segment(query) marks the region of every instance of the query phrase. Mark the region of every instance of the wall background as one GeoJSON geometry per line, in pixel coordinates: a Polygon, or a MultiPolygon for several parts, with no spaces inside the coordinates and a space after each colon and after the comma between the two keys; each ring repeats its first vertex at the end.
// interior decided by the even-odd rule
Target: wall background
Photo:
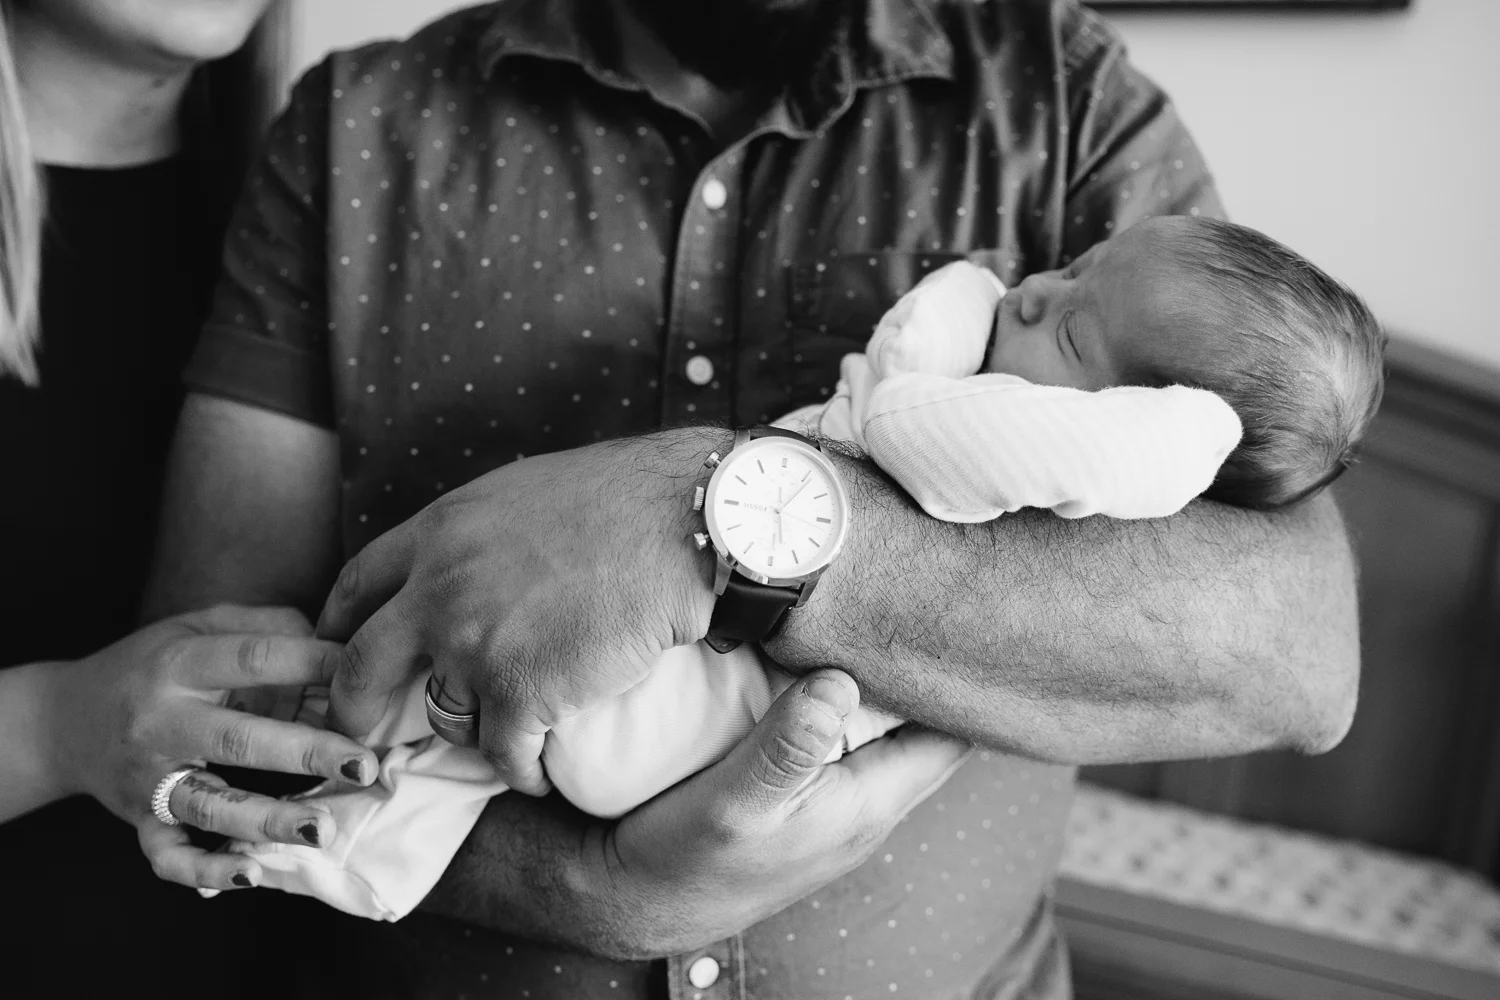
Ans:
{"type": "MultiPolygon", "coordinates": [[[[1412,9],[1396,12],[1118,11],[1109,15],[1128,39],[1133,60],[1171,92],[1212,165],[1234,219],[1271,233],[1354,287],[1395,333],[1500,368],[1500,245],[1491,235],[1500,219],[1500,0],[1412,0],[1412,9]]],[[[408,32],[445,11],[468,5],[462,0],[302,0],[294,13],[293,65],[299,72],[329,49],[408,32]]]]}

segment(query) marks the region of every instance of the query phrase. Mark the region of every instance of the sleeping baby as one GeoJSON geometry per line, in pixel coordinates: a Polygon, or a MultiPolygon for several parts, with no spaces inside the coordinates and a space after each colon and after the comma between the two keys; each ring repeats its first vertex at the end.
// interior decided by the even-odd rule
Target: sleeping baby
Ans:
{"type": "MultiPolygon", "coordinates": [[[[991,272],[962,261],[930,273],[884,316],[863,353],[846,356],[834,398],[783,417],[782,426],[847,443],[867,454],[932,517],[959,522],[984,521],[1024,507],[1047,508],[1062,517],[1166,518],[1199,495],[1256,510],[1282,508],[1317,493],[1345,469],[1381,398],[1384,337],[1368,311],[1348,289],[1284,247],[1254,231],[1217,221],[1170,216],[1146,221],[1095,247],[1063,269],[1031,275],[1008,292],[991,272]]],[[[425,673],[395,697],[368,743],[383,755],[379,781],[366,789],[330,782],[301,796],[332,814],[338,834],[325,846],[234,843],[228,849],[254,856],[263,867],[263,884],[318,897],[344,911],[378,919],[399,920],[431,890],[491,796],[506,791],[477,750],[450,746],[433,735],[424,712],[425,673]]],[[[562,722],[548,734],[542,760],[555,787],[585,812],[616,817],[725,755],[793,680],[751,647],[719,655],[702,642],[668,650],[644,680],[620,697],[562,722]]],[[[849,718],[842,754],[884,734],[900,720],[862,707],[849,718]]],[[[316,720],[327,700],[308,694],[301,717],[316,720]]]]}

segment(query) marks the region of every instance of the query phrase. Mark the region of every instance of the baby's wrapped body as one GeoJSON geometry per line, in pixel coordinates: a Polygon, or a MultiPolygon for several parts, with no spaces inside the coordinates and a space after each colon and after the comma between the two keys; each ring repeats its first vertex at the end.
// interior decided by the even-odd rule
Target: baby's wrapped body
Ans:
{"type": "MultiPolygon", "coordinates": [[[[330,781],[302,796],[332,814],[339,830],[333,842],[318,848],[294,845],[236,843],[231,849],[256,856],[264,871],[263,885],[318,898],[346,912],[375,919],[396,920],[410,912],[433,887],[492,796],[507,791],[477,749],[452,746],[434,735],[425,715],[425,672],[397,695],[367,742],[382,755],[378,780],[366,789],[330,781]]],[[[722,655],[701,643],[666,650],[643,681],[616,698],[558,724],[546,737],[542,761],[555,788],[583,811],[605,818],[617,817],[722,757],[747,734],[781,692],[794,681],[746,646],[722,655]]],[[[844,744],[830,760],[887,732],[901,721],[873,710],[858,709],[848,718],[844,744]]],[[[326,693],[309,690],[298,716],[317,723],[326,709],[326,693]]]]}

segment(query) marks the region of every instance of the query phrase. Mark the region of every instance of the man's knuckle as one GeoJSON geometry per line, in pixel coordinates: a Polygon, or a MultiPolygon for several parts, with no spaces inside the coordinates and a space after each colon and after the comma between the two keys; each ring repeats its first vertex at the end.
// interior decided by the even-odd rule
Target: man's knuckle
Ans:
{"type": "Polygon", "coordinates": [[[745,811],[738,799],[725,796],[720,796],[711,800],[700,813],[704,826],[706,835],[721,845],[738,841],[745,833],[747,826],[745,811]]]}
{"type": "Polygon", "coordinates": [[[356,555],[345,563],[339,574],[335,584],[334,593],[340,600],[347,601],[351,600],[357,595],[360,575],[360,565],[361,557],[356,555]]]}
{"type": "Polygon", "coordinates": [[[371,683],[370,662],[363,649],[363,641],[357,636],[350,639],[343,649],[341,670],[339,674],[345,686],[351,691],[356,692],[362,691],[371,683]]]}
{"type": "Polygon", "coordinates": [[[843,849],[846,854],[862,859],[872,853],[884,840],[889,829],[878,821],[868,817],[863,817],[849,828],[843,840],[843,849]]]}
{"type": "Polygon", "coordinates": [[[764,752],[767,764],[781,774],[791,779],[799,778],[818,763],[822,756],[816,748],[793,736],[783,732],[772,733],[770,746],[764,752]]]}
{"type": "Polygon", "coordinates": [[[466,616],[458,622],[451,624],[447,630],[447,644],[453,655],[459,660],[469,662],[482,662],[488,659],[491,645],[491,630],[481,621],[476,618],[466,616]]]}

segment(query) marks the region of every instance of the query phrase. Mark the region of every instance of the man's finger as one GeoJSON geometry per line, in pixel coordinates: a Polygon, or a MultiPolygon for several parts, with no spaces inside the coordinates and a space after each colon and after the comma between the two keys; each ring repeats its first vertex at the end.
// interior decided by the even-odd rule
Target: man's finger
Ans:
{"type": "Polygon", "coordinates": [[[251,607],[225,604],[182,615],[177,620],[193,630],[205,634],[238,633],[252,634],[261,633],[301,637],[312,636],[313,627],[304,614],[295,608],[274,606],[251,607]]]}
{"type": "Polygon", "coordinates": [[[254,843],[272,842],[317,847],[331,844],[336,833],[336,824],[329,814],[314,809],[304,803],[282,801],[232,788],[220,777],[206,771],[196,771],[174,786],[169,803],[171,814],[187,826],[254,843]]]}
{"type": "Polygon", "coordinates": [[[255,860],[232,854],[217,854],[192,846],[184,827],[168,827],[149,817],[138,826],[138,837],[141,849],[158,878],[191,887],[227,890],[251,887],[260,883],[261,869],[255,860]]]}
{"type": "Polygon", "coordinates": [[[874,813],[893,823],[914,808],[945,783],[973,752],[972,744],[944,734],[908,724],[889,736],[865,745],[842,759],[839,763],[853,773],[874,813]]]}
{"type": "Polygon", "coordinates": [[[259,717],[186,698],[183,706],[166,717],[160,732],[151,735],[162,756],[183,760],[205,760],[212,763],[283,773],[313,775],[366,785],[379,773],[374,752],[345,736],[295,723],[259,717]]]}
{"type": "Polygon", "coordinates": [[[186,686],[201,690],[240,690],[267,686],[318,685],[329,683],[342,660],[342,647],[337,643],[308,638],[271,634],[220,634],[195,636],[183,639],[174,659],[174,679],[186,686]]]}
{"type": "Polygon", "coordinates": [[[552,787],[541,762],[547,728],[533,717],[516,717],[504,715],[499,708],[486,706],[480,713],[480,749],[495,769],[497,776],[513,790],[536,796],[548,794],[552,787]]]}
{"type": "Polygon", "coordinates": [[[847,674],[836,670],[822,670],[811,673],[785,690],[752,731],[719,765],[731,783],[724,790],[732,806],[752,812],[763,811],[790,798],[822,765],[842,738],[847,717],[859,704],[858,686],[847,674]]]}
{"type": "Polygon", "coordinates": [[[383,606],[401,590],[410,572],[414,549],[415,529],[408,520],[375,539],[346,563],[326,600],[317,624],[316,633],[319,637],[340,640],[349,639],[383,606]]]}
{"type": "Polygon", "coordinates": [[[431,666],[430,658],[424,655],[419,631],[401,613],[399,599],[386,604],[360,627],[339,652],[338,664],[330,683],[328,721],[329,727],[356,738],[363,738],[375,728],[389,704],[392,694],[431,666]]]}

